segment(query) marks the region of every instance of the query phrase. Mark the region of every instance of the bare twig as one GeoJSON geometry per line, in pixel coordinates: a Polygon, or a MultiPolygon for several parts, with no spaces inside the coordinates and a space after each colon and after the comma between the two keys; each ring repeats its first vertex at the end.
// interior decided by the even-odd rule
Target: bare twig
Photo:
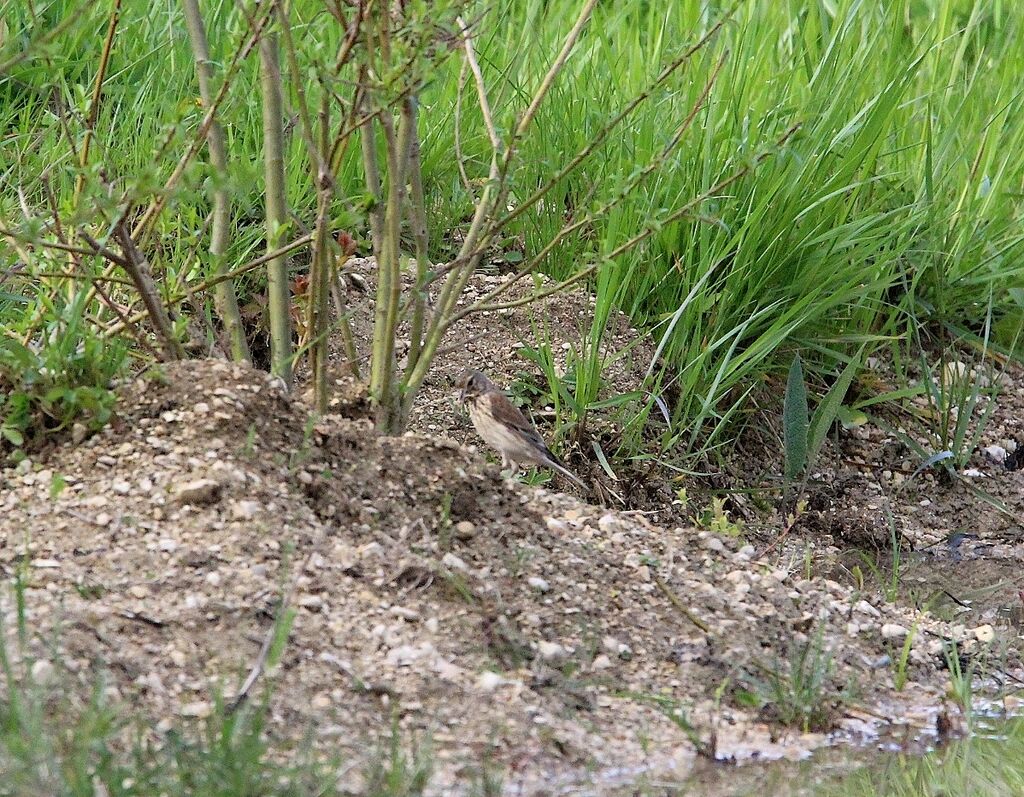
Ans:
{"type": "MultiPolygon", "coordinates": [[[[234,279],[266,264],[272,260],[307,245],[312,242],[312,234],[307,234],[296,239],[291,242],[231,270],[202,281],[175,296],[168,298],[165,302],[167,307],[172,307],[185,301],[215,286],[225,280],[234,279]]],[[[110,326],[105,330],[104,335],[109,337],[120,332],[124,329],[124,325],[119,323],[110,326]]],[[[129,320],[133,322],[137,322],[145,318],[147,313],[143,311],[131,316],[129,320]]]]}
{"type": "Polygon", "coordinates": [[[466,61],[473,74],[478,96],[478,101],[483,117],[484,123],[494,151],[500,154],[504,149],[494,123],[493,116],[487,96],[486,87],[482,73],[476,57],[468,27],[460,15],[457,20],[462,36],[464,50],[466,54],[466,61]]]}
{"type": "MultiPolygon", "coordinates": [[[[207,141],[211,166],[220,179],[220,183],[214,190],[213,226],[209,251],[214,273],[222,273],[226,268],[225,254],[230,228],[230,202],[226,185],[228,171],[227,154],[223,131],[219,124],[214,120],[210,123],[207,141]]],[[[251,362],[251,357],[233,283],[229,279],[219,284],[215,292],[215,302],[218,314],[227,336],[232,356],[235,361],[251,362]]],[[[182,0],[183,9],[192,44],[201,97],[205,106],[213,102],[209,49],[205,26],[200,12],[198,0],[182,0]]]]}
{"type": "Polygon", "coordinates": [[[99,111],[103,85],[105,80],[114,38],[118,26],[121,7],[121,0],[113,0],[113,5],[95,79],[88,117],[86,123],[82,145],[79,155],[79,171],[76,181],[73,204],[77,205],[79,199],[85,183],[85,168],[88,163],[90,147],[99,111]]]}
{"type": "Polygon", "coordinates": [[[137,247],[127,227],[127,223],[122,217],[113,230],[121,246],[124,258],[127,263],[124,267],[132,280],[145,306],[151,321],[163,345],[165,356],[173,360],[185,358],[184,349],[174,333],[169,315],[159,296],[148,261],[137,247]]]}
{"type": "MultiPolygon", "coordinates": [[[[276,39],[272,34],[261,38],[259,46],[264,145],[265,213],[268,251],[273,250],[288,218],[285,184],[284,160],[283,107],[279,54],[276,39]]],[[[267,267],[271,354],[271,371],[290,387],[292,382],[292,352],[290,302],[286,256],[281,254],[269,260],[267,267]]]]}
{"type": "Polygon", "coordinates": [[[710,628],[705,622],[695,615],[684,605],[680,599],[657,574],[652,572],[651,576],[656,585],[659,589],[676,609],[687,619],[700,629],[706,633],[711,633],[710,628]]]}

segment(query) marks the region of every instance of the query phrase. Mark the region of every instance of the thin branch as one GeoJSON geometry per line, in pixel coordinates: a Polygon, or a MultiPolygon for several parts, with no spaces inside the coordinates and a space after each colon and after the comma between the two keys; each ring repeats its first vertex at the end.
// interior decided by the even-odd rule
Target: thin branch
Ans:
{"type": "Polygon", "coordinates": [[[76,207],[85,183],[85,168],[88,162],[91,141],[93,136],[101,102],[103,84],[105,80],[114,38],[118,26],[122,0],[113,0],[113,7],[111,11],[107,32],[101,53],[100,62],[96,76],[81,150],[79,154],[79,169],[74,194],[74,203],[76,207]]]}
{"type": "MultiPolygon", "coordinates": [[[[706,101],[725,61],[727,54],[723,54],[688,113],[658,155],[631,177],[617,195],[595,211],[578,220],[567,223],[554,235],[536,255],[531,258],[516,272],[463,311],[458,318],[480,309],[499,309],[499,306],[487,306],[490,302],[537,268],[562,240],[578,230],[586,227],[605,215],[618,204],[636,187],[661,167],[668,156],[675,149],[685,132],[689,128],[706,101]]],[[[579,280],[582,275],[575,275],[560,286],[542,295],[549,295],[579,280]]],[[[597,268],[595,264],[584,271],[588,274],[597,268]]],[[[527,300],[510,305],[515,306],[528,303],[527,300]]],[[[692,202],[683,207],[693,207],[692,202]]],[[[696,201],[704,201],[699,196],[696,201]]],[[[731,179],[737,179],[741,174],[731,179]]]]}
{"type": "MultiPolygon", "coordinates": [[[[743,177],[788,140],[801,127],[797,123],[779,137],[772,147],[761,152],[750,162],[675,210],[655,225],[650,225],[602,257],[602,262],[608,262],[630,250],[665,226],[692,214],[692,209],[743,177]]],[[[521,278],[535,269],[541,258],[551,250],[548,246],[530,261],[526,266],[476,301],[452,316],[447,323],[447,327],[474,312],[521,306],[561,291],[594,272],[601,263],[592,264],[551,288],[523,298],[499,304],[489,304],[490,300],[506,291],[521,278]]]]}
{"type": "MultiPolygon", "coordinates": [[[[262,96],[263,148],[265,187],[264,202],[268,251],[274,248],[275,240],[281,233],[288,218],[284,162],[283,105],[279,52],[275,36],[269,34],[261,38],[259,46],[261,92],[262,96]]],[[[269,260],[267,269],[271,354],[271,371],[290,387],[292,383],[292,335],[288,278],[286,257],[282,254],[269,260]]]]}
{"type": "Polygon", "coordinates": [[[482,73],[476,57],[469,30],[462,17],[456,17],[462,35],[463,47],[466,54],[466,62],[469,66],[473,74],[478,96],[478,100],[483,117],[484,123],[494,151],[498,153],[502,152],[503,146],[494,123],[493,116],[487,96],[486,87],[482,73]]]}
{"type": "Polygon", "coordinates": [[[691,612],[680,599],[656,573],[651,573],[652,579],[660,590],[670,602],[677,611],[701,630],[706,633],[710,633],[710,626],[691,612]]]}
{"type": "Polygon", "coordinates": [[[128,264],[125,268],[133,282],[145,306],[151,321],[163,345],[165,356],[173,360],[185,359],[185,351],[175,335],[167,310],[162,303],[154,281],[149,263],[133,241],[125,220],[120,219],[114,229],[114,233],[120,243],[124,257],[128,264]]]}
{"type": "MultiPolygon", "coordinates": [[[[189,288],[183,292],[166,300],[166,306],[172,307],[185,301],[209,289],[226,280],[234,279],[294,250],[310,244],[313,239],[312,233],[300,237],[289,243],[231,270],[207,279],[189,288]]],[[[105,329],[104,336],[109,337],[122,331],[124,327],[122,324],[115,324],[105,329]]],[[[133,315],[128,319],[134,323],[144,319],[148,313],[143,311],[133,315]]]]}
{"type": "Polygon", "coordinates": [[[132,230],[132,238],[141,242],[147,230],[165,206],[169,195],[180,179],[188,166],[201,149],[219,108],[226,97],[233,80],[245,59],[261,38],[263,29],[273,14],[274,3],[267,3],[265,12],[256,20],[251,36],[235,52],[218,93],[207,109],[190,146],[181,157],[159,193],[154,198],[132,230]]]}
{"type": "MultiPolygon", "coordinates": [[[[230,201],[226,185],[228,177],[227,152],[223,131],[217,120],[210,123],[207,140],[211,166],[220,183],[214,189],[213,225],[209,248],[214,274],[226,269],[225,253],[230,232],[230,201]]],[[[213,100],[209,49],[205,27],[197,0],[181,0],[191,41],[202,102],[208,106],[213,100]]],[[[214,297],[218,315],[227,335],[232,358],[237,361],[252,362],[236,295],[231,280],[219,284],[214,297]]]]}
{"type": "Polygon", "coordinates": [[[598,131],[596,135],[561,169],[533,194],[522,202],[512,211],[497,221],[494,226],[496,232],[512,222],[534,205],[591,156],[620,124],[659,87],[694,55],[706,46],[724,25],[733,12],[731,11],[709,29],[703,37],[663,69],[655,79],[639,94],[635,97],[598,131]]]}
{"type": "Polygon", "coordinates": [[[32,56],[35,49],[44,46],[49,42],[58,40],[63,33],[76,24],[84,9],[88,7],[88,3],[82,3],[72,8],[69,14],[56,25],[45,31],[36,41],[30,42],[26,47],[6,61],[0,64],[0,76],[5,76],[11,69],[32,56]]]}

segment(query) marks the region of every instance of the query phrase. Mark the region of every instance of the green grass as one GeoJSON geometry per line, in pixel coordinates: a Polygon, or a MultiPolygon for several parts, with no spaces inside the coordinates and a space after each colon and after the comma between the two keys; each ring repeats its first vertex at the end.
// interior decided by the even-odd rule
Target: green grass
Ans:
{"type": "MultiPolygon", "coordinates": [[[[601,367],[609,356],[601,337],[611,309],[622,308],[661,343],[648,390],[602,407],[622,410],[627,430],[618,456],[642,453],[644,427],[658,397],[670,402],[671,427],[647,454],[699,452],[727,446],[747,414],[750,387],[770,377],[781,385],[794,351],[801,351],[813,392],[820,395],[853,354],[895,341],[915,345],[919,325],[941,326],[959,336],[986,335],[994,349],[1018,346],[1024,314],[1024,177],[1024,100],[1018,82],[1024,69],[1023,24],[1008,3],[977,0],[900,0],[891,3],[809,0],[769,3],[745,0],[706,50],[664,84],[586,162],[507,229],[503,249],[534,254],[566,221],[611,201],[644,165],[656,159],[699,95],[717,59],[724,67],[692,126],[662,164],[609,212],[557,245],[542,266],[557,278],[600,258],[645,227],[657,233],[631,252],[601,265],[592,283],[598,306],[590,328],[581,329],[565,403],[579,419],[598,406],[601,367]],[[710,188],[767,149],[772,156],[680,221],[662,224],[670,211],[710,188]],[[778,149],[771,144],[796,123],[800,130],[778,149]]],[[[0,0],[7,23],[0,63],[77,8],[82,19],[0,79],[0,225],[24,228],[18,189],[33,212],[46,213],[46,176],[63,214],[86,221],[112,201],[92,178],[77,204],[73,198],[77,166],[57,108],[62,107],[73,137],[81,135],[106,23],[106,6],[66,0],[35,4],[41,20],[34,23],[24,4],[0,0]]],[[[690,0],[678,3],[603,3],[540,113],[513,178],[512,202],[526,197],[725,11],[723,6],[690,0]]],[[[202,114],[178,3],[126,0],[97,123],[93,158],[128,196],[147,197],[169,172],[202,114]]],[[[560,43],[579,4],[573,0],[500,0],[477,5],[476,46],[499,129],[508,131],[560,43]]],[[[471,207],[454,160],[458,58],[443,60],[422,97],[423,164],[434,259],[447,258],[471,207]]],[[[255,58],[243,65],[220,116],[226,130],[235,224],[226,260],[241,263],[262,249],[262,138],[255,58]]],[[[188,168],[147,252],[166,291],[204,276],[211,179],[204,159],[188,168]]],[[[336,224],[365,237],[365,191],[355,146],[340,169],[336,224]]],[[[217,76],[245,35],[244,20],[233,3],[204,3],[217,76]]],[[[288,198],[297,219],[311,226],[315,197],[300,135],[293,132],[287,143],[288,198]]],[[[459,137],[470,179],[485,177],[490,152],[479,111],[469,96],[463,105],[459,137]]],[[[297,4],[297,46],[305,58],[330,49],[337,34],[309,0],[297,4]]],[[[18,328],[27,310],[0,287],[0,312],[6,325],[18,328]]],[[[34,266],[51,269],[61,261],[35,250],[34,266]]],[[[242,285],[243,301],[262,286],[252,275],[242,285]]],[[[0,271],[20,256],[0,247],[0,271]]]]}

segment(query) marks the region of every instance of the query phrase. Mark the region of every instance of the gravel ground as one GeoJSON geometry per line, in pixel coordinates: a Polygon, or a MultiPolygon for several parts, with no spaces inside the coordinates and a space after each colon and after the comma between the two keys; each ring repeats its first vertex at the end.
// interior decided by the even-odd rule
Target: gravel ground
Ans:
{"type": "MultiPolygon", "coordinates": [[[[755,547],[740,538],[650,522],[643,513],[600,508],[568,496],[501,480],[496,468],[462,443],[467,433],[432,410],[436,432],[453,429],[455,437],[378,437],[364,420],[334,414],[311,423],[304,405],[282,392],[264,373],[217,361],[196,361],[164,367],[122,387],[117,418],[106,430],[79,445],[58,447],[45,460],[0,472],[0,573],[9,581],[19,562],[27,560],[31,650],[54,680],[63,674],[86,696],[98,670],[108,673],[110,696],[155,722],[154,734],[211,711],[215,694],[233,695],[256,658],[285,594],[297,611],[283,659],[266,677],[274,686],[269,731],[281,739],[361,761],[390,735],[394,717],[404,738],[428,742],[435,762],[434,790],[449,795],[484,765],[502,769],[509,793],[546,794],[642,769],[684,774],[700,752],[737,760],[799,753],[839,738],[870,738],[884,719],[896,718],[915,735],[931,733],[937,713],[950,712],[943,646],[949,640],[1021,678],[1014,627],[995,618],[940,619],[909,605],[894,605],[821,567],[800,545],[755,562],[755,547]],[[792,672],[803,651],[819,649],[830,662],[815,702],[823,708],[806,733],[782,726],[787,701],[771,698],[772,674],[792,672]],[[894,667],[909,633],[908,684],[895,689],[894,667]]],[[[13,592],[5,588],[0,600],[8,635],[13,634],[13,592]]],[[[1019,551],[1003,539],[1005,557],[1020,563],[1019,551]]]]}

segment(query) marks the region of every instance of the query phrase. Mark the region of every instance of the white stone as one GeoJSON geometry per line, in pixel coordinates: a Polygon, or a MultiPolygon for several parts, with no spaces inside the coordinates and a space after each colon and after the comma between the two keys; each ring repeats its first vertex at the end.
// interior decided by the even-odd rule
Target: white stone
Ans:
{"type": "Polygon", "coordinates": [[[562,645],[554,642],[542,641],[538,645],[538,651],[542,659],[547,662],[557,665],[565,661],[568,655],[566,648],[562,645]]]}
{"type": "Polygon", "coordinates": [[[973,632],[974,637],[979,641],[983,643],[990,643],[995,637],[995,630],[991,624],[985,624],[974,629],[973,632]]]}
{"type": "Polygon", "coordinates": [[[469,566],[458,556],[450,552],[448,552],[442,557],[441,564],[451,570],[455,570],[464,573],[468,573],[470,570],[469,566]]]}
{"type": "Polygon", "coordinates": [[[909,633],[907,627],[893,623],[887,623],[882,625],[881,630],[882,637],[886,639],[892,639],[903,638],[909,633]]]}

